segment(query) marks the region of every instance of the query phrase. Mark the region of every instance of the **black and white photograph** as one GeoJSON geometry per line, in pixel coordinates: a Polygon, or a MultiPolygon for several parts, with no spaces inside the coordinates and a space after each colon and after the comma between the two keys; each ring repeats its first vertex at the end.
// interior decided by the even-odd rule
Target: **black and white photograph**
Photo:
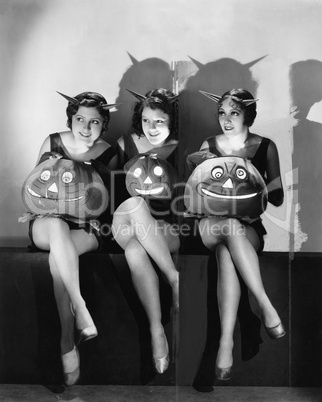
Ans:
{"type": "Polygon", "coordinates": [[[0,401],[66,401],[245,402],[322,402],[322,78],[322,0],[0,0],[0,81],[1,85],[0,210],[0,401]]]}

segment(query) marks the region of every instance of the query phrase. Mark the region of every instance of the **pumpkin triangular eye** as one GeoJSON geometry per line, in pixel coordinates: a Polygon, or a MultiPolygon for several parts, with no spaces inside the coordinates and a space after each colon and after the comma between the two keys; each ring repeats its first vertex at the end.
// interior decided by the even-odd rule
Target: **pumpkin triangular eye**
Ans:
{"type": "Polygon", "coordinates": [[[154,174],[157,176],[161,176],[163,174],[163,170],[160,166],[156,166],[154,169],[154,174]]]}

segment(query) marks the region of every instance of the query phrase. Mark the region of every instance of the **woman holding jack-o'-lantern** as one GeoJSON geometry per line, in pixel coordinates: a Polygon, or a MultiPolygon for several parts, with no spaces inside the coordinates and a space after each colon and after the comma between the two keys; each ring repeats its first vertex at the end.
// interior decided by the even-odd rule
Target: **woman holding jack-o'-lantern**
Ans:
{"type": "Polygon", "coordinates": [[[154,260],[167,279],[172,288],[173,302],[174,307],[178,307],[178,274],[170,254],[177,251],[179,247],[179,239],[177,234],[171,231],[171,215],[170,211],[172,174],[171,167],[165,160],[174,164],[175,150],[178,143],[176,139],[177,129],[177,96],[165,89],[155,89],[144,96],[129,90],[138,100],[134,108],[132,123],[135,133],[122,137],[118,140],[119,158],[127,171],[127,189],[132,196],[124,201],[115,212],[113,218],[113,233],[116,241],[125,251],[125,256],[129,266],[134,286],[145,310],[149,320],[152,343],[152,352],[154,365],[157,372],[162,373],[169,367],[169,350],[167,341],[161,321],[161,313],[159,292],[158,277],[148,256],[154,260]],[[131,231],[121,231],[125,227],[131,231]]]}
{"type": "MultiPolygon", "coordinates": [[[[233,362],[233,335],[241,293],[240,283],[237,275],[237,271],[249,289],[253,294],[259,305],[262,321],[269,336],[274,339],[284,336],[285,332],[283,325],[275,309],[272,305],[264,289],[261,278],[257,253],[263,249],[265,230],[259,216],[254,216],[251,211],[244,216],[209,216],[201,217],[199,224],[200,233],[205,246],[216,251],[218,266],[218,302],[221,324],[221,335],[216,362],[216,377],[221,380],[227,380],[231,377],[233,362]],[[217,231],[207,230],[211,227],[217,227],[217,231]]],[[[204,141],[199,151],[211,152],[216,157],[239,157],[250,160],[262,176],[268,188],[268,201],[277,206],[282,204],[284,196],[280,174],[279,161],[277,149],[273,141],[250,132],[249,128],[253,123],[256,116],[256,101],[250,93],[244,89],[233,89],[220,96],[201,91],[206,96],[218,103],[218,114],[219,122],[223,132],[204,141]]],[[[223,174],[225,166],[217,167],[216,178],[223,174]]],[[[239,169],[240,180],[246,171],[245,166],[239,169]]],[[[224,185],[228,186],[228,179],[224,185]]]]}
{"type": "Polygon", "coordinates": [[[54,291],[61,324],[61,355],[65,385],[70,386],[78,381],[80,374],[79,354],[74,339],[74,321],[79,335],[78,343],[85,341],[97,336],[97,330],[80,292],[79,279],[79,256],[84,253],[96,250],[103,246],[104,239],[97,230],[93,230],[82,211],[99,210],[104,203],[103,211],[107,205],[104,182],[104,175],[108,173],[105,167],[112,169],[116,166],[117,158],[114,149],[100,137],[107,129],[110,117],[109,109],[116,105],[108,105],[103,95],[92,92],[84,92],[74,97],[59,94],[69,101],[66,111],[68,131],[52,134],[46,138],[40,150],[37,166],[25,182],[23,193],[24,202],[32,212],[29,232],[33,246],[43,250],[49,250],[49,263],[54,285],[54,291]],[[100,181],[101,193],[97,188],[91,180],[100,181]],[[91,161],[95,168],[84,163],[91,161]],[[77,220],[77,213],[83,215],[77,220]],[[86,205],[82,204],[84,198],[86,205]],[[98,200],[99,205],[94,204],[98,200]],[[93,202],[93,191],[95,195],[93,202]],[[69,196],[73,193],[74,197],[69,196]]]}

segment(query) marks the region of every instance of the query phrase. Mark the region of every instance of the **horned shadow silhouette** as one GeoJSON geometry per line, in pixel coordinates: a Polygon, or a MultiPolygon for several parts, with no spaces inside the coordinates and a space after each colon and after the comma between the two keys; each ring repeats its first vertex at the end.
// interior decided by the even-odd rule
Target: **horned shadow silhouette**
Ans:
{"type": "MultiPolygon", "coordinates": [[[[250,68],[261,60],[267,56],[264,56],[251,62],[244,64],[230,58],[224,58],[204,64],[190,58],[199,70],[193,76],[189,77],[184,88],[180,93],[179,108],[179,125],[180,129],[179,140],[181,147],[184,151],[182,156],[185,158],[187,155],[198,150],[205,139],[221,132],[221,130],[217,119],[215,103],[200,93],[200,90],[220,95],[232,88],[245,88],[255,96],[257,91],[258,83],[253,77],[250,68]]],[[[185,166],[184,177],[189,174],[186,164],[182,161],[178,166],[185,166]]]]}
{"type": "Polygon", "coordinates": [[[296,117],[299,123],[293,128],[294,149],[292,160],[293,169],[297,169],[300,188],[298,192],[298,200],[300,207],[298,214],[301,230],[309,236],[311,250],[318,251],[322,240],[322,232],[319,228],[315,231],[317,221],[316,217],[321,217],[322,213],[322,204],[316,200],[316,182],[321,180],[322,174],[321,154],[322,144],[322,124],[306,119],[310,109],[315,103],[322,101],[322,62],[313,59],[309,60],[297,62],[291,65],[290,72],[290,78],[292,102],[297,111],[296,117]]]}
{"type": "Polygon", "coordinates": [[[144,95],[147,92],[156,88],[163,88],[171,90],[172,86],[172,73],[169,64],[163,60],[155,57],[148,58],[141,61],[136,60],[130,53],[129,55],[132,63],[122,76],[119,85],[119,93],[115,101],[115,102],[120,104],[112,115],[106,140],[111,143],[115,143],[120,136],[133,132],[131,123],[132,109],[136,99],[125,89],[127,88],[144,95]]]}

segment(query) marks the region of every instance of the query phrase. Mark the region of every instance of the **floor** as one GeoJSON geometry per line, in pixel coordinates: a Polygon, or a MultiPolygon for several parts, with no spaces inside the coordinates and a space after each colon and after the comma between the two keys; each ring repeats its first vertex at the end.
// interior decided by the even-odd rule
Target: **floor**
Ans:
{"type": "Polygon", "coordinates": [[[0,401],[4,401],[8,402],[15,401],[45,402],[58,401],[81,402],[89,401],[92,402],[104,402],[108,401],[117,402],[139,401],[140,402],[148,401],[159,402],[188,402],[203,401],[232,402],[236,401],[241,402],[247,401],[256,402],[268,401],[273,402],[318,402],[322,401],[322,388],[299,388],[277,387],[237,387],[225,386],[215,387],[212,392],[199,392],[189,386],[180,386],[176,387],[166,386],[99,386],[95,385],[91,386],[75,386],[67,389],[63,387],[50,390],[42,385],[32,385],[2,384],[0,387],[0,401]]]}

